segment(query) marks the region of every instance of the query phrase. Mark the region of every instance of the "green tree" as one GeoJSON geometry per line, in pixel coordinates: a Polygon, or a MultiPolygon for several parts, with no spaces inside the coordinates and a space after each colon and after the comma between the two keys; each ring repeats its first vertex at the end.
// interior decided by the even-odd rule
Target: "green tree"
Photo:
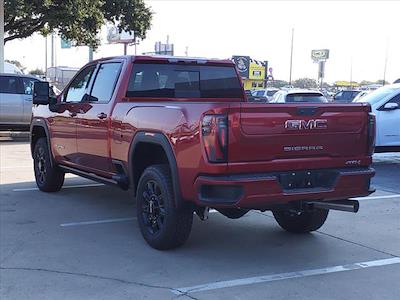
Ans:
{"type": "Polygon", "coordinates": [[[287,81],[281,80],[269,80],[267,85],[268,87],[281,88],[288,85],[289,83],[287,81]]]}
{"type": "Polygon", "coordinates": [[[370,85],[374,83],[373,82],[365,80],[364,80],[360,82],[361,87],[362,86],[366,85],[370,85]]]}
{"type": "Polygon", "coordinates": [[[389,84],[389,82],[385,80],[386,81],[382,80],[378,80],[374,83],[378,84],[383,85],[389,84]]]}
{"type": "Polygon", "coordinates": [[[4,61],[14,65],[19,69],[22,71],[23,71],[27,68],[26,67],[22,65],[19,61],[15,60],[9,60],[7,59],[4,61]]]}
{"type": "Polygon", "coordinates": [[[42,69],[36,68],[38,69],[31,70],[29,73],[29,74],[34,75],[42,76],[44,75],[44,71],[42,69]]]}
{"type": "Polygon", "coordinates": [[[29,0],[5,0],[5,31],[6,33],[5,42],[20,38],[25,38],[31,36],[34,32],[39,32],[44,35],[54,31],[59,34],[64,38],[74,41],[78,45],[89,45],[96,49],[100,43],[98,35],[102,25],[106,22],[110,22],[116,25],[120,32],[125,31],[135,34],[136,38],[145,39],[146,33],[150,28],[153,14],[150,7],[145,4],[143,0],[29,0]]]}
{"type": "Polygon", "coordinates": [[[318,86],[318,85],[315,79],[307,78],[301,78],[299,79],[298,79],[293,82],[293,86],[296,88],[308,89],[317,88],[318,86]]]}

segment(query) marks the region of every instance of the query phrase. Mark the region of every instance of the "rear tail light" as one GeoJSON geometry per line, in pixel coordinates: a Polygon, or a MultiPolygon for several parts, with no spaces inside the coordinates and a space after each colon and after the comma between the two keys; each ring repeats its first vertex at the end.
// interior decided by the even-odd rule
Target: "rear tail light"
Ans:
{"type": "Polygon", "coordinates": [[[211,162],[227,162],[228,144],[228,121],[226,115],[204,115],[202,122],[202,137],[208,160],[211,162]]]}
{"type": "Polygon", "coordinates": [[[372,155],[374,151],[375,146],[376,134],[376,118],[374,114],[370,113],[369,112],[368,119],[368,146],[367,144],[368,150],[368,155],[372,155]]]}

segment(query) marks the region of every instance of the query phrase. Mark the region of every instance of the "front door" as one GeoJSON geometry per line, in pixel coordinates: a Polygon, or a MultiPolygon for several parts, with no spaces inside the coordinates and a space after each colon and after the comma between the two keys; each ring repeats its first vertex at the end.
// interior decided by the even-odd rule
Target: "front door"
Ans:
{"type": "Polygon", "coordinates": [[[87,92],[90,80],[95,69],[96,65],[90,65],[78,73],[61,95],[61,102],[56,105],[55,112],[49,120],[52,137],[51,141],[54,154],[57,161],[60,161],[67,165],[76,166],[78,158],[77,151],[77,143],[76,139],[77,129],[77,116],[80,109],[79,104],[87,92]]]}
{"type": "Polygon", "coordinates": [[[398,103],[399,108],[393,109],[388,110],[383,107],[379,108],[377,112],[378,113],[377,118],[377,127],[378,135],[380,139],[379,146],[399,146],[400,144],[400,93],[385,103],[385,105],[388,103],[398,103]]]}
{"type": "Polygon", "coordinates": [[[112,164],[110,154],[110,149],[109,130],[110,118],[112,111],[114,90],[121,70],[122,62],[117,61],[99,64],[90,90],[78,106],[79,108],[77,116],[77,146],[79,159],[78,163],[88,171],[92,171],[100,175],[109,177],[113,172],[112,164]]]}
{"type": "Polygon", "coordinates": [[[33,87],[34,83],[38,81],[38,80],[33,78],[23,77],[22,80],[23,92],[22,96],[23,100],[23,112],[22,119],[24,123],[30,124],[32,116],[32,101],[33,87]]]}
{"type": "Polygon", "coordinates": [[[0,76],[0,125],[13,124],[17,125],[22,123],[23,109],[23,98],[21,94],[21,85],[20,78],[16,76],[0,76]]]}

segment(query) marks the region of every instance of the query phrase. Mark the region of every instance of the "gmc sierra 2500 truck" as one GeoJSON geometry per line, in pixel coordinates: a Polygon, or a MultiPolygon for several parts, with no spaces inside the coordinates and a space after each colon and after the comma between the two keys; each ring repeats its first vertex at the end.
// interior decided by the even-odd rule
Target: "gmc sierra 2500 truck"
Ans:
{"type": "Polygon", "coordinates": [[[62,188],[65,173],[72,173],[88,178],[132,190],[137,203],[137,218],[142,235],[149,245],[157,249],[170,249],[182,245],[189,237],[194,213],[204,220],[209,208],[213,208],[229,218],[240,218],[250,210],[271,211],[281,227],[290,232],[303,233],[314,231],[323,225],[330,209],[357,212],[358,202],[348,198],[370,195],[370,179],[375,174],[371,166],[375,135],[375,118],[368,104],[295,103],[277,104],[257,104],[247,102],[241,81],[232,61],[194,58],[139,56],[122,56],[93,61],[82,68],[57,98],[49,97],[48,83],[41,82],[35,83],[31,129],[31,148],[37,185],[43,192],[56,192],[62,188]]]}

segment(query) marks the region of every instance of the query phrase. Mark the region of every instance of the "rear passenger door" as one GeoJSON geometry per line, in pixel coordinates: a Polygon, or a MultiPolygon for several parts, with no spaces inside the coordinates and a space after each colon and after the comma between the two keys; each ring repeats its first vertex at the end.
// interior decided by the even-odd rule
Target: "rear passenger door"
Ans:
{"type": "Polygon", "coordinates": [[[110,154],[109,125],[114,101],[112,101],[116,92],[116,87],[122,67],[122,61],[109,61],[111,62],[100,63],[97,68],[93,77],[94,79],[87,93],[77,107],[77,114],[76,118],[77,126],[77,131],[78,167],[82,167],[85,171],[94,172],[100,175],[109,177],[113,171],[110,154]]]}
{"type": "Polygon", "coordinates": [[[21,82],[19,77],[15,76],[0,76],[0,124],[21,124],[23,119],[23,103],[21,82]]]}

